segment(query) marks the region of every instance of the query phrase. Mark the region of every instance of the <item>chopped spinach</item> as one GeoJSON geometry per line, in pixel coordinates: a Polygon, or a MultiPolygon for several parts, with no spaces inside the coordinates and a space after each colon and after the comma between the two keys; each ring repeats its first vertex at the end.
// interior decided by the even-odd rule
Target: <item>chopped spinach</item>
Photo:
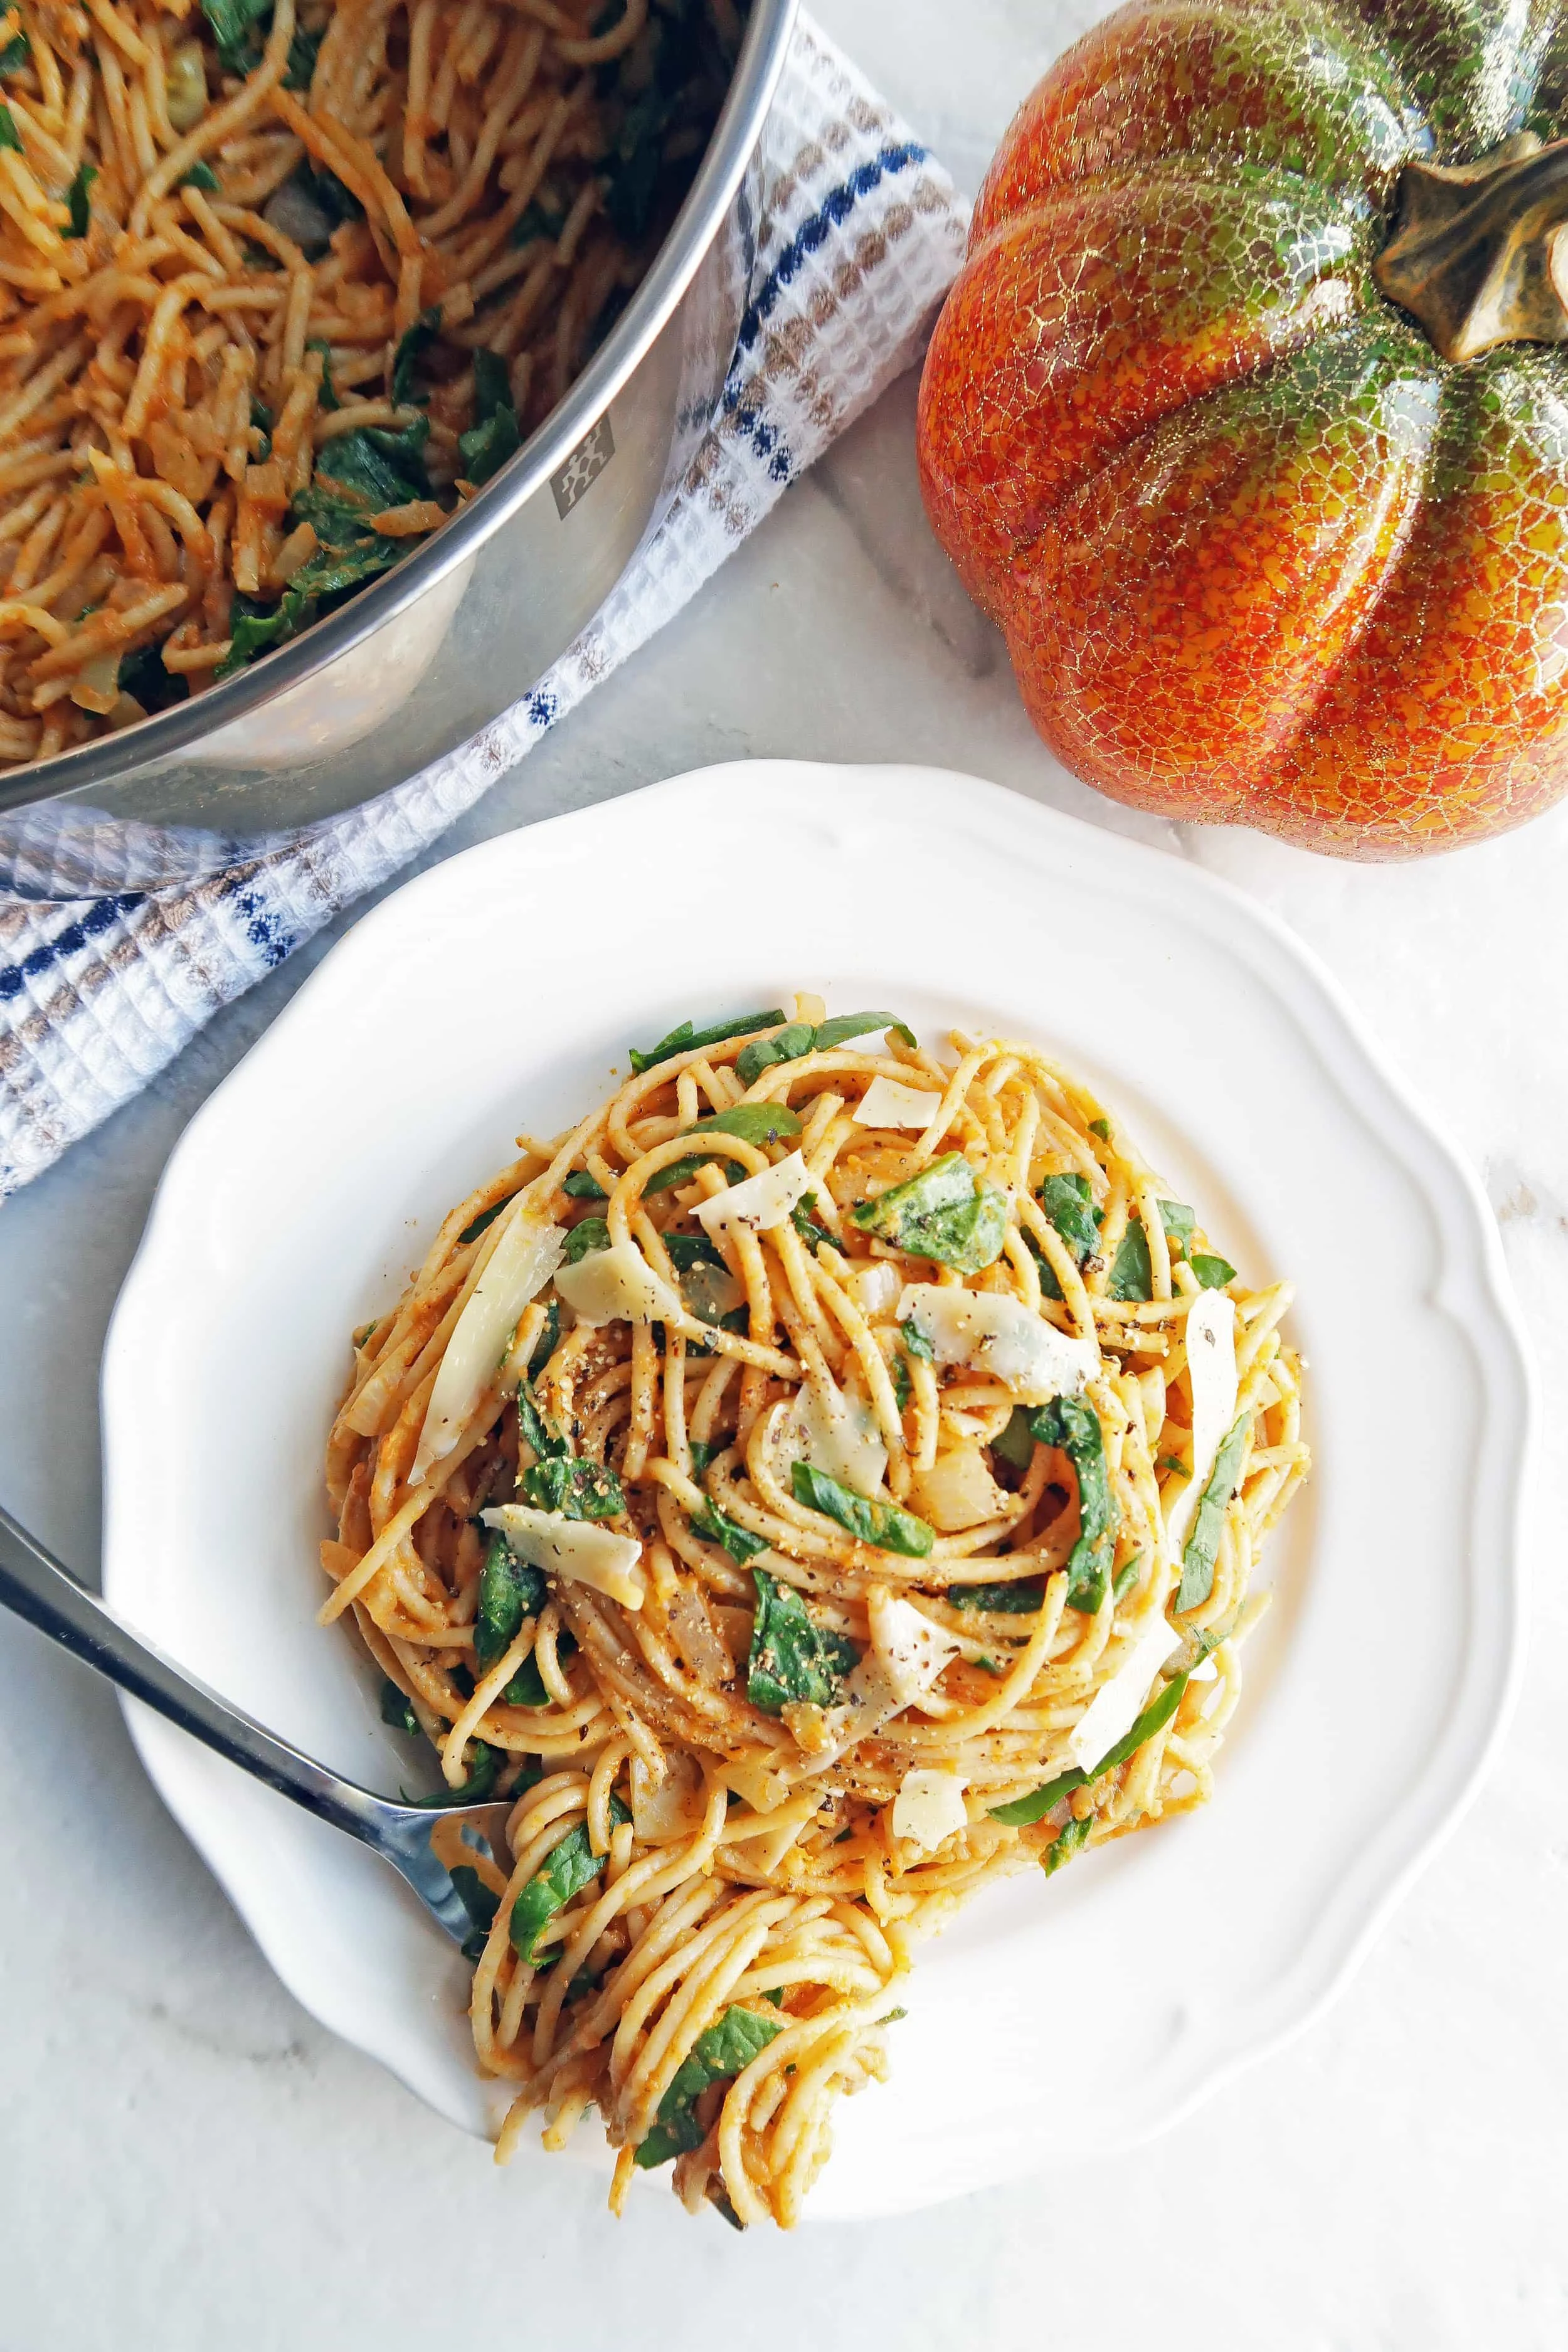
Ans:
{"type": "Polygon", "coordinates": [[[218,193],[222,184],[216,171],[204,160],[199,159],[175,184],[177,188],[192,187],[205,193],[218,193]]]}
{"type": "Polygon", "coordinates": [[[1173,1259],[1179,1261],[1187,1255],[1195,1223],[1194,1212],[1190,1205],[1162,1200],[1159,1205],[1162,1220],[1173,1259]]]}
{"type": "Polygon", "coordinates": [[[16,127],[15,121],[8,107],[0,102],[0,150],[8,150],[20,153],[24,152],[23,144],[16,127]]]}
{"type": "Polygon", "coordinates": [[[423,1731],[410,1698],[389,1676],[383,1679],[380,1695],[380,1716],[382,1722],[412,1737],[423,1737],[423,1731]]]}
{"type": "Polygon", "coordinates": [[[633,1074],[639,1075],[675,1055],[784,1024],[785,1015],[781,1007],[745,1014],[697,1032],[689,1019],[647,1050],[628,1049],[633,1074]]]}
{"type": "Polygon", "coordinates": [[[548,1589],[542,1570],[521,1559],[512,1549],[503,1534],[498,1530],[491,1532],[481,1568],[473,1637],[475,1657],[482,1671],[496,1664],[516,1639],[526,1618],[538,1616],[546,1602],[548,1589]]]}
{"type": "Polygon", "coordinates": [[[298,28],[291,37],[284,82],[286,87],[296,91],[306,91],[310,87],[323,34],[298,28]]]}
{"type": "Polygon", "coordinates": [[[1081,1529],[1068,1563],[1068,1605],[1084,1613],[1094,1614],[1103,1603],[1113,1557],[1117,1515],[1107,1470],[1100,1423],[1091,1404],[1082,1397],[1058,1397],[1031,1414],[1031,1425],[1037,1438],[1065,1452],[1077,1475],[1081,1529]]]}
{"type": "Polygon", "coordinates": [[[1094,1822],[1094,1814],[1080,1817],[1070,1815],[1046,1851],[1043,1861],[1045,1874],[1047,1877],[1067,1863],[1087,1842],[1094,1822]]]}
{"type": "Polygon", "coordinates": [[[745,1045],[736,1058],[735,1070],[743,1086],[750,1087],[767,1067],[802,1057],[812,1051],[816,1033],[812,1024],[797,1023],[785,1027],[768,1038],[758,1039],[745,1045]]]}
{"type": "Polygon", "coordinates": [[[802,1129],[799,1118],[786,1104],[741,1102],[720,1113],[700,1119],[686,1132],[693,1138],[731,1135],[757,1147],[798,1136],[802,1129]]]}
{"type": "Polygon", "coordinates": [[[1207,1289],[1222,1289],[1237,1278],[1237,1269],[1221,1256],[1202,1253],[1191,1254],[1188,1261],[1201,1286],[1207,1289]]]}
{"type": "Polygon", "coordinates": [[[1019,1471],[1026,1471],[1032,1462],[1035,1440],[1028,1409],[1022,1407],[1015,1407],[1004,1430],[992,1443],[992,1451],[1019,1471]]]}
{"type": "Polygon", "coordinates": [[[705,2135],[696,2115],[697,2103],[712,2085],[735,2079],[784,2028],[782,2019],[767,2018],[732,2003],[719,2021],[700,2034],[660,2100],[656,2121],[637,2147],[634,2160],[639,2168],[653,2168],[700,2146],[705,2135]]]}
{"type": "MultiPolygon", "coordinates": [[[[501,1704],[525,1708],[541,1708],[552,1704],[551,1696],[544,1684],[536,1652],[531,1651],[500,1694],[501,1704]]],[[[557,1662],[564,1666],[575,1654],[577,1646],[574,1637],[567,1631],[557,1635],[556,1649],[557,1662]]]]}
{"type": "Polygon", "coordinates": [[[188,697],[187,680],[181,675],[170,672],[163,664],[162,645],[153,644],[142,646],[122,657],[118,677],[121,692],[132,698],[150,714],[169,707],[188,697]]]}
{"type": "Polygon", "coordinates": [[[479,1237],[500,1215],[510,1203],[511,1196],[507,1196],[482,1212],[463,1229],[458,1237],[459,1245],[468,1244],[479,1237]]]}
{"type": "Polygon", "coordinates": [[[1184,1548],[1182,1578],[1174,1606],[1184,1612],[1203,1604],[1212,1591],[1216,1557],[1226,1513],[1237,1485],[1250,1432],[1251,1414],[1244,1412],[1235,1422],[1220,1445],[1184,1548]]]}
{"type": "Polygon", "coordinates": [[[482,1954],[489,1930],[499,1908],[500,1897],[485,1885],[475,1866],[458,1863],[449,1870],[450,1882],[472,1924],[472,1931],[460,1947],[465,1958],[476,1962],[482,1954]]]}
{"type": "Polygon", "coordinates": [[[1011,1826],[1028,1826],[1041,1820],[1068,1794],[1128,1760],[1171,1719],[1180,1703],[1189,1676],[1184,1672],[1166,1682],[1153,1701],[1142,1712],[1121,1740],[1114,1744],[1089,1771],[1072,1767],[1024,1798],[990,1810],[993,1817],[1011,1826]]]}
{"type": "Polygon", "coordinates": [[[521,1435],[539,1459],[567,1455],[571,1450],[568,1443],[551,1430],[542,1415],[527,1386],[523,1384],[520,1388],[516,1401],[521,1435]]]}
{"type": "Polygon", "coordinates": [[[905,1350],[911,1359],[934,1363],[934,1347],[930,1338],[911,1317],[904,1320],[900,1327],[900,1334],[905,1350]]]}
{"type": "Polygon", "coordinates": [[[600,1217],[588,1217],[578,1222],[569,1232],[564,1247],[565,1263],[575,1265],[588,1255],[610,1247],[610,1234],[606,1221],[600,1217]]]}
{"type": "Polygon", "coordinates": [[[307,342],[306,349],[321,352],[322,359],[322,369],[319,397],[320,405],[324,411],[334,412],[341,408],[342,404],[333,381],[331,364],[331,349],[330,343],[321,338],[311,338],[307,342]]]}
{"type": "MultiPolygon", "coordinates": [[[[1108,1296],[1118,1300],[1147,1302],[1152,1296],[1152,1269],[1148,1240],[1141,1219],[1135,1215],[1130,1220],[1115,1257],[1108,1284],[1108,1296]]],[[[1185,1204],[1161,1200],[1159,1211],[1173,1260],[1181,1260],[1194,1228],[1194,1211],[1185,1204]]]]}
{"type": "Polygon", "coordinates": [[[945,1596],[951,1606],[961,1611],[974,1610],[997,1613],[1037,1614],[1045,1604],[1045,1592],[1042,1584],[1014,1580],[950,1587],[945,1596]]]}
{"type": "MultiPolygon", "coordinates": [[[[1103,1222],[1103,1212],[1094,1205],[1089,1180],[1075,1172],[1047,1176],[1035,1197],[1079,1269],[1099,1251],[1099,1230],[1103,1222]]],[[[1055,1269],[1031,1235],[1026,1235],[1038,1265],[1042,1294],[1058,1301],[1063,1296],[1055,1269]]]]}
{"type": "Polygon", "coordinates": [[[818,1026],[816,1034],[816,1051],[828,1051],[859,1035],[881,1030],[892,1031],[911,1051],[918,1045],[915,1034],[907,1024],[890,1013],[875,1011],[835,1016],[818,1026]]]}
{"type": "Polygon", "coordinates": [[[513,226],[510,241],[514,247],[521,247],[541,238],[557,239],[565,225],[565,213],[551,208],[535,197],[524,209],[513,226]]]}
{"type": "Polygon", "coordinates": [[[423,355],[439,337],[442,314],[438,305],[425,309],[400,338],[395,349],[391,377],[391,398],[395,405],[427,404],[429,394],[416,391],[416,371],[423,355]]]}
{"type": "Polygon", "coordinates": [[[992,1265],[1004,1250],[1007,1229],[1006,1203],[999,1192],[979,1184],[967,1160],[959,1152],[945,1154],[912,1178],[896,1185],[851,1212],[856,1225],[889,1240],[905,1251],[973,1274],[992,1265]]]}
{"type": "Polygon", "coordinates": [[[688,1448],[692,1467],[692,1475],[698,1482],[701,1480],[710,1463],[720,1449],[711,1444],[689,1440],[688,1448]]]}
{"type": "Polygon", "coordinates": [[[99,174],[97,166],[83,162],[70,183],[67,198],[70,219],[67,236],[73,240],[86,238],[90,224],[90,186],[99,174]]]}
{"type": "Polygon", "coordinates": [[[543,1325],[527,1368],[530,1375],[540,1371],[549,1360],[559,1342],[561,1327],[560,1308],[557,1303],[553,1299],[548,1305],[543,1325]]]}
{"type": "Polygon", "coordinates": [[[570,1198],[603,1201],[608,1197],[600,1182],[586,1170],[572,1171],[563,1181],[562,1189],[570,1198]]]}
{"type": "Polygon", "coordinates": [[[1102,1140],[1109,1142],[1110,1132],[1109,1121],[1103,1118],[1098,1118],[1089,1123],[1089,1131],[1102,1140]]]}
{"type": "Polygon", "coordinates": [[[468,1777],[458,1788],[445,1787],[425,1797],[409,1797],[405,1791],[402,1801],[407,1805],[423,1809],[442,1809],[482,1801],[491,1795],[502,1759],[500,1753],[479,1739],[470,1742],[470,1757],[468,1777]]]}
{"type": "Polygon", "coordinates": [[[618,1477],[609,1465],[587,1460],[550,1456],[525,1471],[521,1483],[524,1496],[534,1507],[580,1520],[602,1520],[625,1514],[626,1500],[618,1477]]]}
{"type": "Polygon", "coordinates": [[[831,1475],[801,1460],[792,1465],[792,1488],[795,1501],[831,1518],[857,1538],[879,1549],[911,1557],[927,1557],[932,1547],[935,1532],[925,1521],[894,1505],[869,1500],[831,1475]]]}
{"type": "MultiPolygon", "coordinates": [[[[593,1853],[586,1822],[578,1823],[553,1849],[538,1873],[524,1885],[514,1901],[509,1929],[513,1948],[523,1962],[532,1963],[540,1936],[551,1917],[601,1874],[606,1856],[593,1853]]],[[[616,1826],[632,1819],[629,1810],[618,1796],[611,1796],[611,1820],[616,1826]]]]}
{"type": "Polygon", "coordinates": [[[401,430],[363,425],[327,440],[317,453],[314,488],[320,490],[325,477],[345,499],[371,513],[430,496],[430,485],[423,457],[429,432],[428,420],[421,416],[401,430]]]}
{"type": "Polygon", "coordinates": [[[817,1197],[815,1192],[805,1193],[790,1213],[790,1221],[795,1231],[810,1251],[814,1252],[822,1245],[831,1246],[843,1255],[848,1255],[845,1244],[827,1229],[817,1222],[811,1213],[816,1205],[817,1197]]]}
{"type": "Polygon", "coordinates": [[[1112,1587],[1113,1602],[1119,1605],[1134,1588],[1138,1581],[1144,1555],[1141,1549],[1130,1559],[1116,1574],[1112,1587]]]}
{"type": "Polygon", "coordinates": [[[202,0],[202,12],[209,24],[224,72],[243,80],[260,59],[261,43],[257,29],[263,20],[270,21],[274,0],[202,0]]]}
{"type": "Polygon", "coordinates": [[[721,1546],[737,1564],[742,1566],[768,1549],[766,1540],[756,1537],[730,1519],[710,1501],[703,1510],[692,1516],[690,1523],[695,1532],[721,1546]]]}
{"type": "Polygon", "coordinates": [[[858,1650],[847,1638],[816,1624],[798,1591],[760,1569],[752,1569],[757,1598],[747,1671],[748,1697],[762,1712],[777,1716],[786,1704],[798,1703],[826,1706],[837,1700],[842,1677],[858,1663],[858,1650]]]}
{"type": "Polygon", "coordinates": [[[26,31],[17,31],[0,49],[0,75],[9,75],[18,72],[24,68],[31,54],[30,42],[26,31]]]}
{"type": "Polygon", "coordinates": [[[661,1237],[668,1254],[678,1273],[684,1275],[701,1265],[728,1271],[722,1255],[706,1234],[694,1235],[667,1233],[661,1237]]]}
{"type": "Polygon", "coordinates": [[[890,1376],[896,1407],[901,1417],[907,1409],[912,1390],[912,1381],[906,1358],[900,1353],[890,1364],[890,1376]]]}

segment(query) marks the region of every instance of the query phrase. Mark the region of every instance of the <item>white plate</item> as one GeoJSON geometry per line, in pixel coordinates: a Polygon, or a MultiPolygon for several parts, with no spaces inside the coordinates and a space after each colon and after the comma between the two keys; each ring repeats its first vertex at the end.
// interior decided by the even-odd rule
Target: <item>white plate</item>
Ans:
{"type": "MultiPolygon", "coordinates": [[[[391,1302],[447,1206],[507,1156],[517,1128],[552,1133],[600,1095],[629,1044],[808,987],[838,1010],[889,1004],[928,1037],[953,1024],[1037,1038],[1096,1082],[1248,1281],[1294,1276],[1318,1467],[1269,1561],[1279,1600],[1247,1652],[1248,1684],[1206,1811],[984,1896],[919,1957],[889,2083],[845,2105],[811,2210],[837,2218],[898,2211],[1151,2135],[1322,2008],[1472,1789],[1505,1714],[1515,1658],[1528,1378],[1493,1224],[1472,1178],[1381,1064],[1307,952],[1253,904],[1194,868],[974,780],[928,771],[760,763],[716,768],[483,844],[413,882],[359,923],[192,1123],[171,1161],[113,1321],[105,1359],[105,1588],[114,1605],[209,1682],[336,1768],[389,1791],[412,1772],[408,1747],[377,1721],[374,1676],[341,1632],[320,1631],[321,1447],[357,1323],[391,1302]]],[[[461,2005],[467,1972],[392,1873],[158,1720],[131,1709],[146,1768],[298,1999],[458,2124],[486,2129],[495,2095],[476,2082],[461,2005]]]]}

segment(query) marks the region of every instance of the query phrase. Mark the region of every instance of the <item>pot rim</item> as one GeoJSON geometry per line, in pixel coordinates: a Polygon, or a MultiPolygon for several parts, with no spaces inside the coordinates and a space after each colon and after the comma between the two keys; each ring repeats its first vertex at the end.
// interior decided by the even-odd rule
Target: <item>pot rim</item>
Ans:
{"type": "Polygon", "coordinates": [[[260,709],[369,637],[469,558],[547,483],[598,421],[669,320],[713,242],[755,149],[784,63],[800,0],[752,0],[751,15],[731,81],[704,157],[674,223],[626,310],[575,383],[507,465],[419,549],[333,614],[212,689],[122,730],[0,776],[0,812],[81,793],[170,755],[260,709]]]}

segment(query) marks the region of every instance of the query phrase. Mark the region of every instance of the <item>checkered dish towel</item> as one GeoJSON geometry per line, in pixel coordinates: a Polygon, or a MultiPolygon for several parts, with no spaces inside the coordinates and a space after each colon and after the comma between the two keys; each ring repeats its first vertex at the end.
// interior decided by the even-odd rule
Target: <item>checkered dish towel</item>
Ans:
{"type": "Polygon", "coordinates": [[[468,743],[397,788],[268,854],[175,890],[79,899],[0,897],[0,1197],[24,1184],[152,1079],[214,1013],[260,979],[342,908],[422,851],[608,674],[672,617],[770,510],[789,483],[919,354],[932,311],[958,267],[966,212],[950,180],[821,30],[803,16],[763,139],[764,202],[756,267],[736,352],[721,404],[667,520],[601,613],[538,687],[468,743]]]}

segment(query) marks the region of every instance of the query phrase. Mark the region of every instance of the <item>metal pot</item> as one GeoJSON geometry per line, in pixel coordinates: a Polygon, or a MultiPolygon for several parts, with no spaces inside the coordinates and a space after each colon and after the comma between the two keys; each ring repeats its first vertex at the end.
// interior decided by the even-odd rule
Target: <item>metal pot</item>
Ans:
{"type": "Polygon", "coordinates": [[[227,681],[122,731],[0,777],[0,885],[35,896],[168,886],[214,870],[370,798],[455,748],[525,693],[594,616],[663,516],[719,399],[742,315],[760,209],[759,137],[784,62],[798,0],[752,0],[748,31],[714,135],[675,225],[632,302],[577,383],[514,459],[416,552],[301,636],[227,681]]]}

